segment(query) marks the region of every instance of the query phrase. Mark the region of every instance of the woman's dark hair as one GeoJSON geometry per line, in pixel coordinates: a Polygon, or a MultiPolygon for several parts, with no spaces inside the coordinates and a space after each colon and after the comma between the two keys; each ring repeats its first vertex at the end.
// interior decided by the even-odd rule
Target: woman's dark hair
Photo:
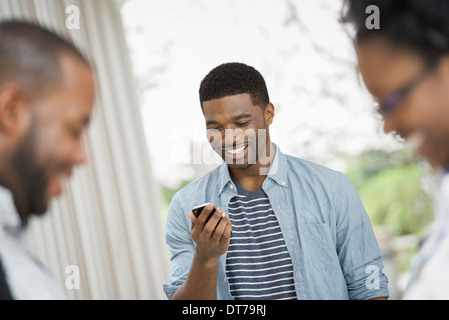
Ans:
{"type": "Polygon", "coordinates": [[[449,0],[345,0],[342,15],[342,22],[353,25],[356,33],[355,40],[359,43],[374,36],[380,36],[384,37],[393,45],[414,51],[425,59],[429,61],[437,59],[443,55],[449,53],[449,0]],[[371,13],[366,13],[367,6],[374,5],[379,8],[379,20],[380,22],[379,29],[368,29],[365,22],[371,13]]]}

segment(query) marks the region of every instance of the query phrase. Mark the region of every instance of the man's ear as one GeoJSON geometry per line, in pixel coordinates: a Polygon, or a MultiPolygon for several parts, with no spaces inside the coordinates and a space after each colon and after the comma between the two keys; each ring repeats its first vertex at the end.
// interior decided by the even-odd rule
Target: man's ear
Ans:
{"type": "Polygon", "coordinates": [[[15,83],[6,83],[1,85],[0,86],[0,133],[8,135],[18,130],[20,126],[20,122],[24,119],[21,118],[28,107],[22,91],[19,85],[15,83]]]}
{"type": "Polygon", "coordinates": [[[264,112],[265,122],[267,125],[271,125],[272,121],[273,123],[274,113],[274,105],[270,102],[266,107],[264,112]]]}

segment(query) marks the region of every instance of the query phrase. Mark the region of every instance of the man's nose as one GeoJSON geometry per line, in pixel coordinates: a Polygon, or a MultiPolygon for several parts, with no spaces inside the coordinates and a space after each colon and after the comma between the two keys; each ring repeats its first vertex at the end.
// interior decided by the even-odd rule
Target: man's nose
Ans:
{"type": "Polygon", "coordinates": [[[239,141],[241,141],[244,137],[244,133],[242,129],[238,128],[228,128],[226,129],[225,130],[223,140],[225,145],[228,146],[230,146],[235,144],[239,141]]]}

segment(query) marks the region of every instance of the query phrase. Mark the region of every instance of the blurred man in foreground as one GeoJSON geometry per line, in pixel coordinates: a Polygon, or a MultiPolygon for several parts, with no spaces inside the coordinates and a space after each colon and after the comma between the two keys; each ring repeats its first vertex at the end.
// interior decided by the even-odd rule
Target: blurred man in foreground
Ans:
{"type": "Polygon", "coordinates": [[[417,153],[430,164],[439,175],[438,187],[434,191],[436,220],[426,241],[420,251],[418,262],[414,270],[410,284],[404,298],[409,299],[449,299],[449,293],[449,227],[449,68],[449,0],[348,0],[343,21],[353,24],[356,33],[355,40],[360,72],[368,89],[379,103],[378,111],[384,118],[384,132],[394,132],[413,145],[417,153]],[[380,25],[376,28],[371,28],[368,19],[376,19],[370,14],[376,14],[373,5],[378,8],[377,12],[380,25]]]}
{"type": "Polygon", "coordinates": [[[86,156],[83,149],[82,134],[89,122],[94,102],[94,82],[92,72],[88,62],[73,45],[51,32],[33,24],[15,21],[0,22],[0,279],[0,297],[6,299],[65,299],[64,290],[38,262],[28,252],[24,238],[28,221],[32,215],[42,215],[47,211],[50,200],[62,192],[62,181],[71,175],[73,167],[86,161],[86,156]]]}

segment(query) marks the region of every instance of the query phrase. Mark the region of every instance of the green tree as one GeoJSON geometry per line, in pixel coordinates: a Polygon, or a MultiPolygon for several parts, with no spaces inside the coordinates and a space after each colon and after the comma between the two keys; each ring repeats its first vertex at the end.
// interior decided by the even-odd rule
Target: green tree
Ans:
{"type": "Polygon", "coordinates": [[[394,235],[401,235],[419,233],[425,229],[433,218],[433,212],[431,200],[421,187],[421,182],[423,171],[419,161],[411,150],[405,149],[389,152],[378,150],[370,150],[349,160],[347,174],[356,187],[373,224],[387,226],[394,235]]]}
{"type": "Polygon", "coordinates": [[[430,200],[426,193],[422,190],[421,185],[422,170],[420,166],[416,164],[396,167],[382,171],[367,180],[359,190],[360,196],[371,219],[373,224],[388,226],[393,235],[401,235],[419,233],[428,225],[432,218],[432,205],[430,200]]]}

